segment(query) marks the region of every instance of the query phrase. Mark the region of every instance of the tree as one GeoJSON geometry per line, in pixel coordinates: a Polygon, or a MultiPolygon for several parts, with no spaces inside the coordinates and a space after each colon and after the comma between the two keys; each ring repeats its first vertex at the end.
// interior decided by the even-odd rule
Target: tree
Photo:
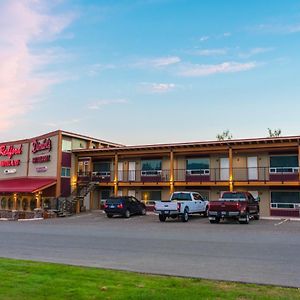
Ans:
{"type": "Polygon", "coordinates": [[[275,137],[279,137],[281,134],[281,129],[277,129],[271,130],[273,129],[268,128],[268,133],[270,138],[275,137]]]}
{"type": "Polygon", "coordinates": [[[229,130],[227,129],[228,130],[224,130],[223,133],[217,135],[216,137],[219,141],[230,140],[233,138],[233,137],[229,130]]]}

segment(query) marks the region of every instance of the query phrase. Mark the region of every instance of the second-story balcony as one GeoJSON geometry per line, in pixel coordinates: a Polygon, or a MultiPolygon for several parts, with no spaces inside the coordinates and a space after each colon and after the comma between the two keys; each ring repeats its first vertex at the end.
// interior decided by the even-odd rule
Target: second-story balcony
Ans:
{"type": "MultiPolygon", "coordinates": [[[[261,182],[265,183],[278,182],[284,183],[289,182],[295,182],[299,181],[299,167],[261,167],[249,168],[246,167],[242,168],[232,168],[232,182],[243,182],[247,183],[254,182],[261,182]]],[[[230,179],[230,168],[210,168],[208,169],[196,169],[192,170],[180,169],[174,169],[173,174],[173,178],[174,182],[182,182],[207,183],[228,182],[230,179]]],[[[169,170],[134,170],[118,171],[118,182],[130,183],[134,182],[147,183],[151,183],[170,182],[171,178],[171,171],[169,170]]],[[[111,171],[83,172],[78,173],[78,182],[87,182],[112,183],[115,179],[114,172],[112,169],[111,171]]]]}

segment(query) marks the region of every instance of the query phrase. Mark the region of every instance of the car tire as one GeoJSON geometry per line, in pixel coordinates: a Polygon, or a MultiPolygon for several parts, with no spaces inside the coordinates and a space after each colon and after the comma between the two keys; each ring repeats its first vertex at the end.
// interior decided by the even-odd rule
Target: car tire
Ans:
{"type": "Polygon", "coordinates": [[[206,207],[205,212],[203,214],[204,217],[208,217],[208,207],[206,207]]]}
{"type": "Polygon", "coordinates": [[[127,209],[124,214],[125,219],[126,218],[129,218],[130,216],[130,211],[127,209]]]}
{"type": "Polygon", "coordinates": [[[217,218],[214,220],[210,220],[210,223],[213,224],[218,224],[220,222],[220,218],[215,217],[217,218]]]}
{"type": "Polygon", "coordinates": [[[260,214],[259,213],[254,216],[254,220],[259,220],[260,218],[260,214]]]}
{"type": "Polygon", "coordinates": [[[109,219],[113,217],[113,214],[106,214],[106,215],[109,219]]]}
{"type": "Polygon", "coordinates": [[[141,215],[146,215],[146,208],[142,207],[141,211],[141,215]]]}
{"type": "Polygon", "coordinates": [[[159,214],[159,218],[160,222],[165,222],[166,220],[166,216],[162,214],[159,214]]]}
{"type": "Polygon", "coordinates": [[[246,217],[245,215],[246,219],[247,220],[240,221],[239,219],[239,223],[242,224],[249,224],[250,218],[249,213],[246,213],[246,217]]]}
{"type": "Polygon", "coordinates": [[[184,212],[181,216],[181,221],[184,222],[188,222],[189,218],[188,210],[184,210],[184,212]]]}

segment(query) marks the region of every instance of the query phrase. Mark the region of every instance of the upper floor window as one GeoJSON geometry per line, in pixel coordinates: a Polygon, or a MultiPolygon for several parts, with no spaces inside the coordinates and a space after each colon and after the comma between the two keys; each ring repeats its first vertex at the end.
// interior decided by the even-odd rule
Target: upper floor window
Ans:
{"type": "Polygon", "coordinates": [[[72,142],[71,140],[67,140],[63,139],[62,142],[62,150],[63,152],[67,152],[72,150],[72,142]]]}
{"type": "Polygon", "coordinates": [[[270,173],[293,173],[298,172],[298,156],[296,155],[287,155],[285,156],[270,156],[270,173]]]}
{"type": "Polygon", "coordinates": [[[68,168],[62,167],[61,172],[61,177],[70,177],[70,170],[72,169],[68,168]]]}
{"type": "Polygon", "coordinates": [[[162,162],[163,161],[154,159],[152,160],[142,160],[141,164],[142,166],[142,171],[159,170],[161,170],[162,166],[162,162]]]}
{"type": "Polygon", "coordinates": [[[111,163],[109,162],[94,162],[93,165],[93,171],[96,172],[109,172],[110,170],[111,163]]]}
{"type": "Polygon", "coordinates": [[[210,163],[209,158],[190,158],[186,160],[186,166],[187,174],[194,175],[209,175],[210,171],[210,163]]]}

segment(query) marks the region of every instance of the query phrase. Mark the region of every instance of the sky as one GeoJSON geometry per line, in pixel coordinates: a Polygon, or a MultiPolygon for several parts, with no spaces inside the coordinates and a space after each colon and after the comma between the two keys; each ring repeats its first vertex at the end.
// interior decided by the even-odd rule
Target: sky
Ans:
{"type": "Polygon", "coordinates": [[[186,0],[105,0],[0,0],[0,141],[28,138],[60,129],[128,145],[142,144],[215,140],[218,134],[228,129],[234,138],[268,137],[268,128],[282,130],[282,135],[300,135],[300,1],[262,0],[241,1],[235,0],[212,0],[208,1],[186,0]]]}

